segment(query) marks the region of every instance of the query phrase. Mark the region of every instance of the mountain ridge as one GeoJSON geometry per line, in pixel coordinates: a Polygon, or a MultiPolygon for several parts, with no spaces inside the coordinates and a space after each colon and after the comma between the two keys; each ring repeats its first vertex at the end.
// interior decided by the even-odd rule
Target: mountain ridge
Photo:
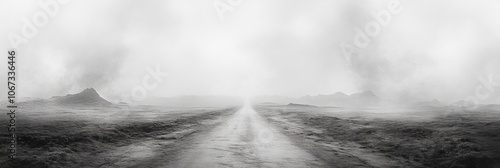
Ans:
{"type": "Polygon", "coordinates": [[[106,100],[100,96],[94,88],[87,88],[85,89],[79,93],[73,94],[68,94],[65,96],[53,96],[53,97],[48,100],[50,100],[60,105],[75,105],[96,106],[108,106],[112,104],[112,103],[106,100]]]}
{"type": "Polygon", "coordinates": [[[370,107],[377,106],[382,100],[371,91],[363,91],[365,92],[355,93],[348,95],[342,92],[337,92],[333,94],[323,95],[322,94],[314,96],[306,95],[308,96],[303,96],[299,98],[292,98],[280,96],[261,96],[256,98],[257,103],[260,101],[270,102],[274,102],[286,104],[292,103],[295,104],[304,104],[316,106],[324,106],[347,107],[370,107]]]}

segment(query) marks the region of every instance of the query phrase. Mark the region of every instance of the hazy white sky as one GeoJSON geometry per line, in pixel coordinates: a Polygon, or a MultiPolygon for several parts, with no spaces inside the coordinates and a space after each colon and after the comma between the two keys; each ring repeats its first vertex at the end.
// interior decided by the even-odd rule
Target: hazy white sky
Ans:
{"type": "MultiPolygon", "coordinates": [[[[422,100],[435,98],[446,102],[460,100],[472,95],[480,84],[479,77],[487,78],[489,74],[500,81],[500,34],[500,1],[484,0],[400,1],[403,8],[401,13],[393,16],[391,21],[372,41],[364,51],[364,57],[355,59],[355,65],[349,65],[339,48],[341,42],[352,44],[355,33],[354,29],[375,20],[370,12],[386,9],[389,1],[356,0],[245,0],[232,11],[225,13],[225,21],[220,20],[213,6],[213,0],[168,0],[164,1],[146,0],[73,0],[60,7],[60,11],[32,38],[18,47],[19,95],[27,97],[48,97],[78,92],[88,87],[94,87],[106,98],[118,101],[123,93],[129,93],[133,87],[142,85],[142,79],[148,74],[145,68],[159,65],[162,70],[171,74],[155,89],[148,92],[148,96],[203,95],[275,95],[297,96],[323,94],[330,94],[340,91],[347,93],[371,90],[381,97],[387,99],[422,100]]],[[[0,0],[0,45],[4,53],[12,47],[7,35],[11,33],[21,34],[24,16],[30,20],[37,12],[44,11],[35,0],[0,0]]],[[[6,58],[0,68],[6,69],[6,58]]],[[[6,71],[0,75],[6,81],[6,71]]],[[[6,93],[5,87],[0,87],[1,93],[6,93]]]]}

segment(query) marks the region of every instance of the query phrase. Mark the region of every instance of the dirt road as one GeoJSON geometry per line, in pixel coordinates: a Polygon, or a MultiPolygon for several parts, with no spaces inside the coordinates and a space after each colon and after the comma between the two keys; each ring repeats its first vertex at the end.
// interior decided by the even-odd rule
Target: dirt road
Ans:
{"type": "Polygon", "coordinates": [[[185,167],[194,168],[219,167],[320,167],[324,167],[323,163],[313,156],[302,149],[296,146],[283,134],[277,129],[270,125],[247,103],[242,109],[232,115],[227,122],[214,129],[203,137],[198,138],[196,142],[187,149],[180,153],[179,160],[166,167],[177,167],[181,168],[185,167]]]}

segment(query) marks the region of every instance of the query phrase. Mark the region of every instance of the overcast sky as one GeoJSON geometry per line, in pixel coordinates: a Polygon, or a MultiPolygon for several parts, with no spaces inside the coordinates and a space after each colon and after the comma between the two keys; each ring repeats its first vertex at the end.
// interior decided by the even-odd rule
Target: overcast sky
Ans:
{"type": "MultiPolygon", "coordinates": [[[[480,77],[487,79],[489,75],[500,82],[500,1],[488,0],[463,1],[449,0],[434,1],[428,0],[411,1],[401,0],[401,13],[392,15],[391,20],[362,52],[362,56],[353,59],[351,65],[345,58],[339,46],[342,42],[353,44],[356,26],[364,29],[366,24],[376,20],[371,13],[387,9],[390,1],[355,0],[245,0],[224,14],[225,20],[220,20],[211,0],[73,0],[61,6],[59,10],[36,35],[18,47],[19,95],[25,97],[48,97],[78,92],[88,87],[94,87],[107,99],[118,101],[122,94],[130,93],[132,88],[142,85],[142,79],[148,75],[146,68],[160,66],[161,70],[170,73],[157,88],[148,92],[148,96],[207,95],[271,95],[298,96],[324,94],[339,92],[352,93],[370,90],[384,99],[401,100],[426,100],[435,98],[444,102],[456,101],[472,95],[480,84],[480,77]]],[[[0,0],[0,45],[5,58],[7,49],[13,47],[8,37],[9,32],[22,35],[23,16],[32,21],[34,14],[43,10],[34,0],[0,0]]],[[[6,80],[6,58],[0,66],[2,82],[6,80]]],[[[6,93],[6,87],[0,87],[1,93],[6,93]]],[[[226,0],[219,1],[228,5],[226,0]]]]}

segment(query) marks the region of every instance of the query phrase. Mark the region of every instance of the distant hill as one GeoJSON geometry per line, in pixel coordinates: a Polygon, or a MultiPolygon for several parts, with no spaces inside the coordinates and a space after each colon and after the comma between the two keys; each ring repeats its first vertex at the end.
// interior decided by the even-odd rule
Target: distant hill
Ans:
{"type": "Polygon", "coordinates": [[[450,106],[457,107],[473,107],[477,105],[474,102],[470,101],[461,100],[454,103],[451,103],[450,106]]]}
{"type": "Polygon", "coordinates": [[[498,112],[496,113],[500,112],[500,105],[496,104],[488,104],[490,105],[486,105],[479,107],[479,110],[483,111],[498,112]]]}
{"type": "Polygon", "coordinates": [[[50,99],[50,100],[59,105],[71,106],[72,105],[93,106],[109,106],[113,103],[111,103],[100,96],[94,88],[88,88],[77,94],[69,94],[65,96],[55,96],[50,99]]]}
{"type": "Polygon", "coordinates": [[[286,106],[302,107],[317,107],[315,106],[303,104],[300,104],[290,103],[286,106]]]}
{"type": "Polygon", "coordinates": [[[285,105],[292,102],[297,99],[282,96],[278,96],[275,95],[271,96],[260,96],[252,98],[251,102],[256,104],[260,104],[264,103],[269,104],[271,103],[276,104],[281,104],[285,105]]]}
{"type": "Polygon", "coordinates": [[[381,102],[380,98],[376,96],[373,92],[369,91],[347,95],[341,92],[338,92],[334,94],[328,95],[309,96],[303,97],[298,100],[298,103],[303,103],[312,105],[323,106],[347,107],[369,107],[376,106],[381,102]]]}
{"type": "Polygon", "coordinates": [[[412,104],[412,106],[421,107],[441,107],[444,105],[441,102],[435,99],[434,99],[430,101],[420,101],[412,104]]]}
{"type": "Polygon", "coordinates": [[[244,100],[238,97],[224,96],[200,96],[190,95],[190,96],[164,97],[150,97],[140,103],[140,104],[147,105],[167,106],[186,107],[211,107],[234,106],[239,106],[243,104],[244,100]]]}
{"type": "Polygon", "coordinates": [[[369,107],[378,106],[382,100],[371,91],[364,91],[366,92],[357,93],[350,95],[345,94],[341,92],[336,92],[338,93],[328,95],[306,96],[299,98],[291,98],[279,96],[266,96],[256,97],[253,101],[257,103],[264,102],[270,102],[286,104],[292,103],[295,104],[304,104],[316,106],[323,106],[346,107],[369,107]]]}
{"type": "Polygon", "coordinates": [[[477,104],[472,101],[469,101],[461,100],[454,103],[451,103],[450,106],[454,107],[467,108],[472,109],[485,110],[489,110],[500,111],[500,104],[477,104]]]}

